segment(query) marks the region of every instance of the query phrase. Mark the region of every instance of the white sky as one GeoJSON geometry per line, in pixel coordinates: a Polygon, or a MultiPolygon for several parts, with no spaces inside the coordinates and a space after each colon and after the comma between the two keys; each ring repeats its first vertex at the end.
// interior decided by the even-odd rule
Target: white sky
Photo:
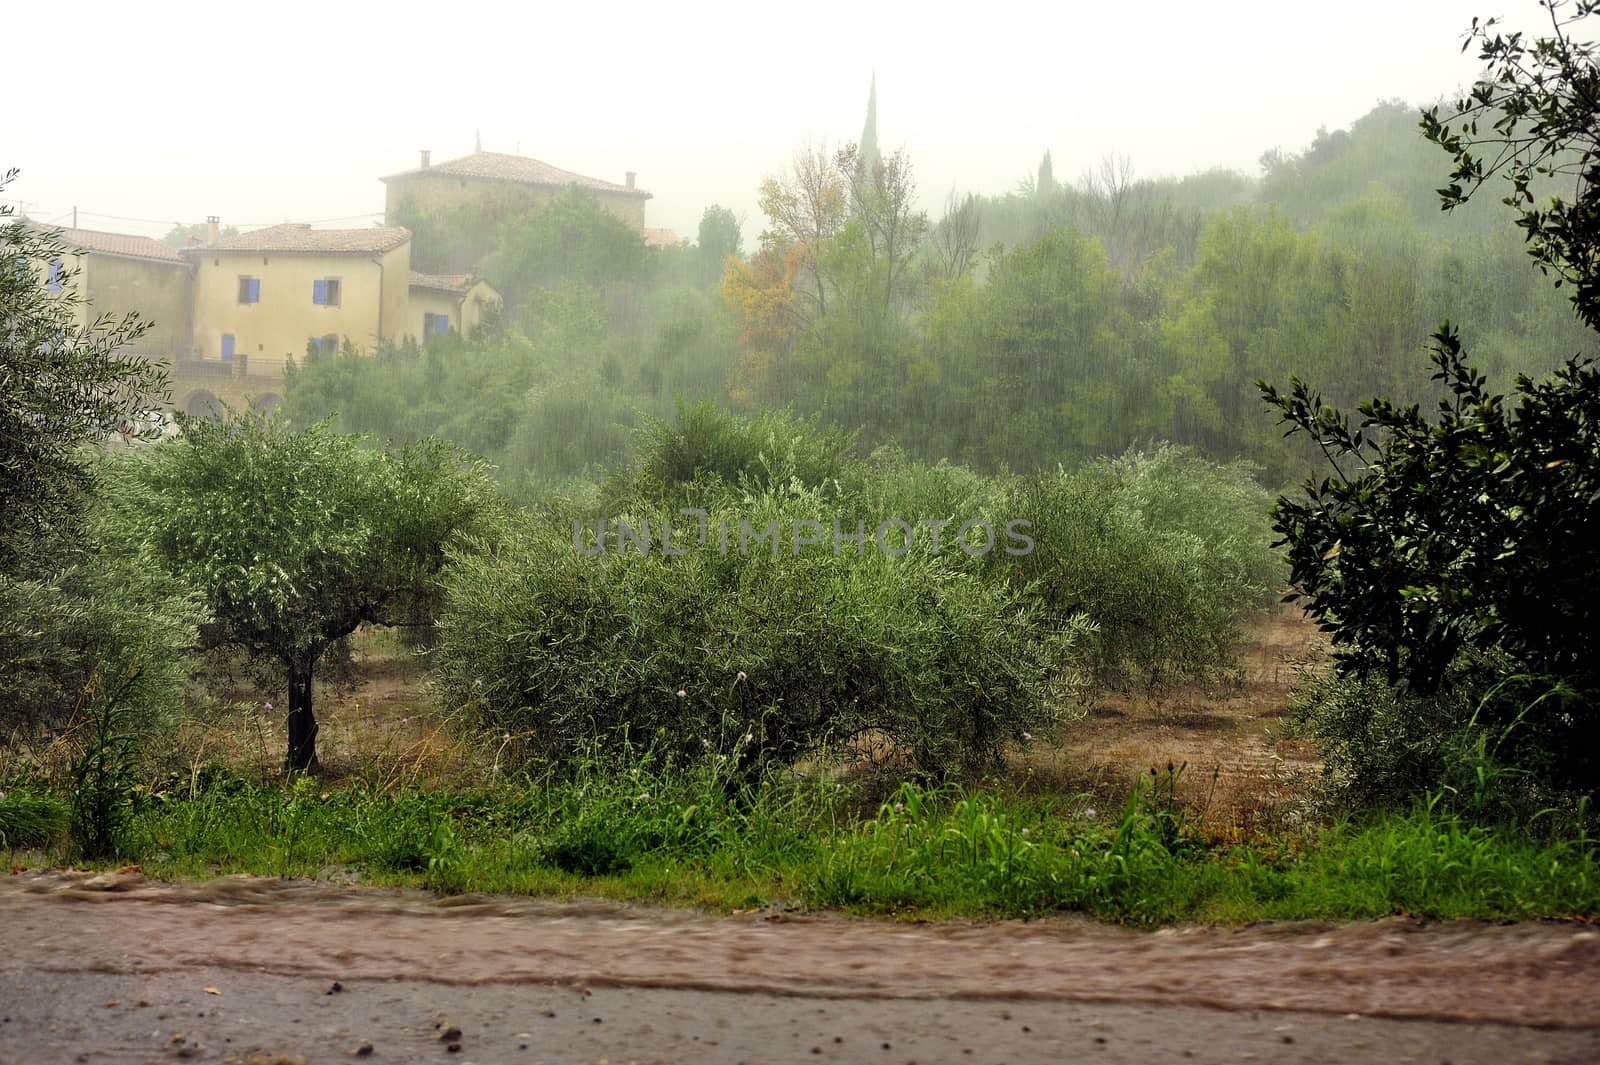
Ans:
{"type": "Polygon", "coordinates": [[[335,219],[364,226],[384,204],[379,176],[414,167],[422,147],[439,163],[471,151],[477,129],[487,150],[516,151],[567,169],[619,182],[630,168],[653,195],[646,222],[693,237],[703,207],[716,201],[742,214],[747,248],[763,226],[753,190],[809,139],[837,144],[860,136],[870,75],[877,71],[880,144],[909,149],[926,206],[936,212],[948,190],[1005,192],[1051,149],[1057,178],[1070,181],[1110,152],[1130,156],[1138,175],[1180,174],[1222,165],[1253,175],[1265,149],[1301,150],[1320,126],[1345,127],[1383,98],[1430,101],[1471,81],[1478,63],[1459,48],[1472,15],[1500,15],[1537,27],[1533,0],[1486,0],[1501,9],[1448,0],[1344,0],[1337,4],[1139,0],[942,5],[841,2],[694,4],[387,3],[287,0],[252,3],[23,0],[0,15],[9,96],[0,118],[0,166],[24,172],[1,196],[26,202],[32,217],[62,222],[75,204],[82,227],[154,234],[213,213],[232,225],[335,219]]]}

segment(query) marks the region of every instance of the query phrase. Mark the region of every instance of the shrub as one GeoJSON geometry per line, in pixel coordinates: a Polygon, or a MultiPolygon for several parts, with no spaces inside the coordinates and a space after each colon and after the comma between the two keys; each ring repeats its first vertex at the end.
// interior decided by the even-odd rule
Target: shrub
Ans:
{"type": "Polygon", "coordinates": [[[450,812],[442,803],[431,801],[427,795],[404,794],[374,801],[363,814],[368,826],[363,834],[367,856],[379,869],[397,872],[429,872],[455,861],[459,847],[450,812]]]}
{"type": "Polygon", "coordinates": [[[1495,820],[1525,820],[1563,801],[1547,787],[1553,738],[1543,731],[1547,703],[1558,707],[1568,693],[1539,679],[1514,673],[1503,655],[1469,651],[1457,655],[1439,684],[1429,692],[1390,683],[1379,675],[1330,674],[1316,679],[1298,693],[1295,709],[1296,725],[1318,741],[1329,797],[1347,808],[1409,809],[1419,796],[1430,795],[1452,809],[1495,820]]]}
{"type": "Polygon", "coordinates": [[[1542,383],[1518,377],[1515,398],[1489,393],[1483,376],[1465,362],[1458,336],[1447,325],[1436,334],[1432,357],[1446,393],[1435,418],[1380,398],[1361,405],[1358,425],[1296,378],[1288,395],[1261,386],[1292,431],[1319,438],[1334,464],[1335,477],[1305,484],[1301,498],[1282,497],[1273,510],[1274,526],[1286,543],[1294,581],[1311,615],[1332,632],[1339,671],[1357,679],[1379,673],[1390,683],[1424,696],[1449,688],[1449,674],[1463,655],[1496,658],[1503,678],[1545,678],[1512,685],[1560,692],[1557,698],[1494,699],[1486,707],[1489,724],[1518,724],[1511,760],[1557,788],[1592,792],[1595,780],[1597,649],[1594,513],[1600,494],[1600,371],[1574,361],[1542,383]]]}
{"type": "Polygon", "coordinates": [[[1150,452],[1137,452],[1031,480],[1020,490],[1017,515],[1031,522],[1035,550],[1013,560],[1010,567],[1018,583],[1032,582],[1048,611],[1060,620],[1080,615],[1094,624],[1093,671],[1103,684],[1138,680],[1151,685],[1205,675],[1233,663],[1241,616],[1270,602],[1278,574],[1266,531],[1267,494],[1253,481],[1253,468],[1243,463],[1215,465],[1179,448],[1164,446],[1150,452]]]}
{"type": "Polygon", "coordinates": [[[836,481],[847,469],[853,444],[852,436],[812,419],[800,419],[783,412],[768,411],[747,420],[708,403],[679,404],[674,421],[650,420],[638,439],[638,464],[626,474],[633,497],[665,502],[682,498],[692,484],[709,482],[758,492],[793,483],[819,490],[836,481]]]}
{"type": "Polygon", "coordinates": [[[825,519],[835,508],[816,491],[793,487],[718,500],[709,514],[707,546],[694,548],[692,528],[674,533],[691,547],[683,558],[610,549],[590,558],[575,551],[570,529],[532,520],[457,554],[446,580],[437,669],[446,698],[474,707],[494,726],[522,735],[538,754],[563,762],[596,738],[627,735],[684,760],[720,752],[754,774],[765,764],[787,764],[870,733],[905,751],[919,770],[934,774],[993,763],[1005,741],[1048,728],[1054,717],[1054,681],[1079,628],[1039,626],[1019,591],[964,571],[952,557],[930,555],[920,542],[902,558],[868,550],[834,555],[830,545],[790,550],[790,521],[825,519]],[[780,551],[760,546],[740,555],[741,520],[759,530],[776,521],[785,540],[780,551]],[[726,555],[714,546],[724,520],[731,535],[726,555]]]}
{"type": "Polygon", "coordinates": [[[22,580],[0,573],[0,732],[24,741],[68,725],[95,676],[126,676],[130,707],[140,731],[151,738],[172,721],[185,689],[185,651],[195,642],[197,622],[204,616],[195,594],[164,576],[144,558],[92,552],[88,543],[62,546],[63,565],[53,571],[22,580]]]}

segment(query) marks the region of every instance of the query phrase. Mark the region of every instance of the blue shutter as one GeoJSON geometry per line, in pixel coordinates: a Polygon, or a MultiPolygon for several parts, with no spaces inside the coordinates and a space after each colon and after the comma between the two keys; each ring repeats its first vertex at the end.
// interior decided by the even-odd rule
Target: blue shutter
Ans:
{"type": "Polygon", "coordinates": [[[326,305],[327,301],[327,284],[326,280],[315,280],[313,283],[313,303],[317,305],[326,305]]]}
{"type": "Polygon", "coordinates": [[[58,293],[62,291],[62,285],[61,276],[64,262],[59,258],[55,258],[48,263],[47,290],[52,293],[58,293]]]}
{"type": "Polygon", "coordinates": [[[260,280],[255,278],[250,278],[248,284],[248,302],[253,304],[259,302],[260,280]]]}
{"type": "Polygon", "coordinates": [[[230,333],[224,333],[221,339],[221,360],[225,362],[231,361],[233,357],[235,349],[235,335],[230,333]]]}
{"type": "Polygon", "coordinates": [[[449,319],[448,315],[436,315],[434,319],[434,331],[436,334],[443,335],[447,334],[449,330],[449,319]]]}

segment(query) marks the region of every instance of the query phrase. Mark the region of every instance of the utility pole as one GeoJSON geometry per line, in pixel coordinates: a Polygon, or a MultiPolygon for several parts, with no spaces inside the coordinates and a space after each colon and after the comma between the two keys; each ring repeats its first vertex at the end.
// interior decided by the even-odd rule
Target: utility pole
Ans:
{"type": "Polygon", "coordinates": [[[78,209],[75,204],[72,209],[72,228],[77,229],[78,227],[78,209]]]}

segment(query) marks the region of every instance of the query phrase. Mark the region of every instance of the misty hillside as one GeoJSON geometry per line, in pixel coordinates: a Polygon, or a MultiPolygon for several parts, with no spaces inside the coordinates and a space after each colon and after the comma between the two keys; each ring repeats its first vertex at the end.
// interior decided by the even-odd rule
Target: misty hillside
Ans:
{"type": "Polygon", "coordinates": [[[1448,215],[1437,206],[1448,159],[1418,134],[1416,108],[1390,100],[1343,130],[1319,130],[1302,152],[1264,154],[1260,178],[1214,169],[1177,179],[1146,180],[1116,156],[1080,175],[1055,175],[1048,154],[1012,188],[952,197],[935,217],[919,211],[914,149],[884,156],[878,183],[858,181],[863,147],[799,150],[794,166],[761,182],[764,217],[742,226],[730,210],[710,205],[692,242],[653,248],[577,188],[531,218],[490,210],[408,213],[420,262],[481,272],[506,298],[504,317],[476,335],[383,350],[376,359],[312,353],[292,376],[288,406],[300,424],[336,414],[339,427],[401,440],[438,433],[495,461],[505,482],[526,490],[594,472],[620,459],[642,419],[669,415],[676,401],[708,400],[746,412],[777,405],[857,433],[862,450],[893,442],[920,458],[1027,472],[1160,439],[1259,463],[1269,484],[1299,478],[1310,457],[1282,440],[1254,395],[1257,377],[1282,383],[1294,372],[1346,404],[1379,392],[1415,402],[1430,396],[1426,338],[1447,316],[1462,326],[1469,349],[1494,381],[1545,370],[1595,343],[1529,262],[1504,209],[1487,197],[1448,215]]]}

